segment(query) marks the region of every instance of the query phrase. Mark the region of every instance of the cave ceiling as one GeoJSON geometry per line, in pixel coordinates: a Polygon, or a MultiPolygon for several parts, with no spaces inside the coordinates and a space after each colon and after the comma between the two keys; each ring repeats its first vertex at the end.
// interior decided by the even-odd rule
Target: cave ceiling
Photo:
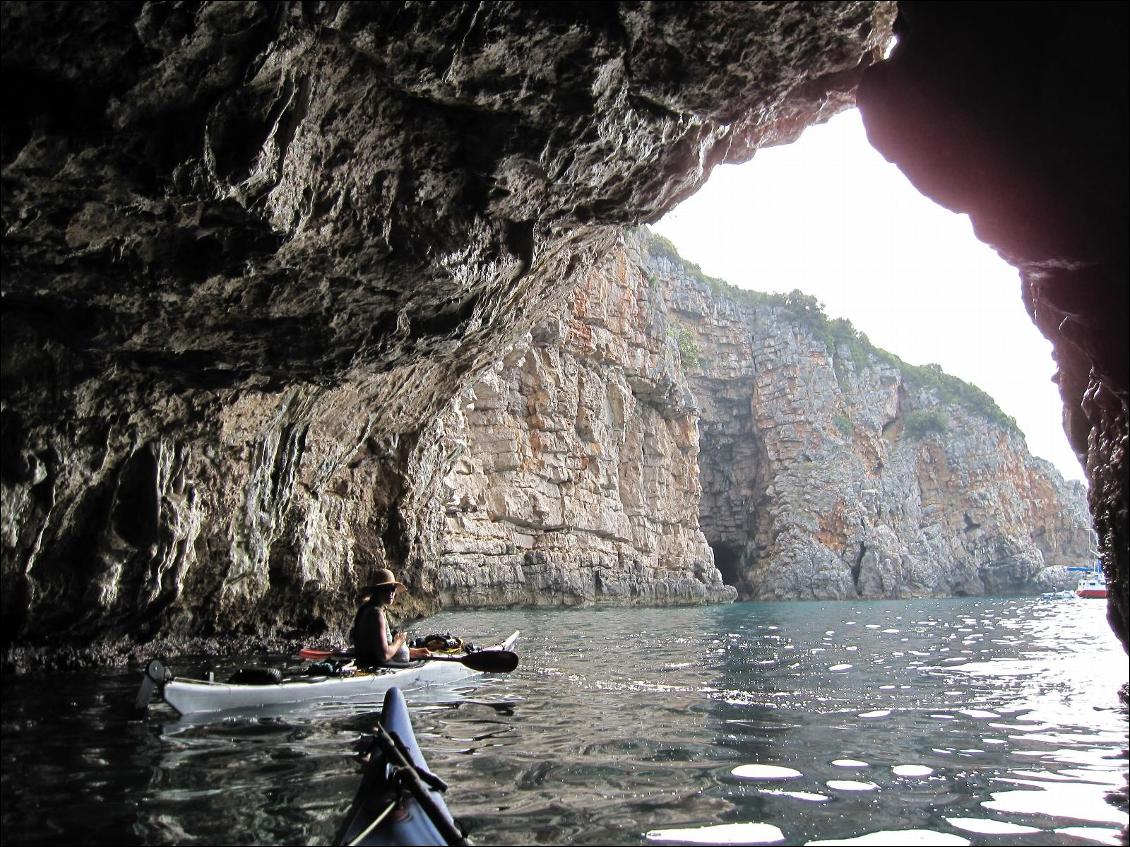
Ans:
{"type": "Polygon", "coordinates": [[[3,584],[6,639],[146,632],[175,616],[190,631],[272,625],[342,603],[362,569],[405,560],[417,535],[427,478],[442,466],[412,453],[421,436],[461,388],[558,303],[625,225],[655,219],[697,188],[719,162],[746,160],[760,145],[782,143],[848,104],[862,73],[888,39],[896,8],[890,3],[785,4],[679,3],[31,3],[0,4],[6,105],[3,117],[3,584]]]}
{"type": "Polygon", "coordinates": [[[31,3],[0,3],[6,100],[2,123],[4,603],[25,601],[31,558],[55,563],[43,585],[63,585],[63,553],[92,545],[110,511],[82,500],[82,474],[65,483],[61,466],[80,452],[89,466],[113,466],[121,489],[140,444],[233,426],[231,411],[248,395],[280,396],[296,387],[345,391],[365,424],[339,437],[369,444],[420,431],[470,379],[561,300],[624,224],[653,221],[699,187],[718,163],[745,161],[762,145],[782,143],[853,101],[856,87],[871,139],[926,194],[972,217],[977,233],[1023,271],[1026,307],[1056,348],[1069,432],[1087,462],[1104,559],[1116,584],[1112,621],[1126,640],[1126,5],[903,3],[900,42],[891,62],[875,65],[897,11],[892,3],[31,3]]]}

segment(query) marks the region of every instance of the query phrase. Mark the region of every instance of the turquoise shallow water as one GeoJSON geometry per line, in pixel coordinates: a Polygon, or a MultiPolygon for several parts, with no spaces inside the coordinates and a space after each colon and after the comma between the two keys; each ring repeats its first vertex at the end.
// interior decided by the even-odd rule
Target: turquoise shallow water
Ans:
{"type": "MultiPolygon", "coordinates": [[[[701,608],[447,613],[415,625],[414,633],[453,631],[483,642],[521,628],[522,665],[513,675],[477,679],[474,685],[410,695],[418,737],[432,768],[450,783],[449,805],[478,844],[622,844],[724,842],[800,844],[894,832],[886,843],[1063,844],[1115,843],[1125,821],[1126,713],[1115,694],[1127,678],[1127,659],[1105,623],[1103,603],[1089,600],[982,599],[756,604],[701,608]]],[[[378,704],[361,702],[186,722],[161,705],[142,721],[123,716],[141,675],[74,673],[45,686],[40,679],[5,680],[2,717],[3,843],[329,844],[359,782],[352,742],[373,723],[378,704]]]]}

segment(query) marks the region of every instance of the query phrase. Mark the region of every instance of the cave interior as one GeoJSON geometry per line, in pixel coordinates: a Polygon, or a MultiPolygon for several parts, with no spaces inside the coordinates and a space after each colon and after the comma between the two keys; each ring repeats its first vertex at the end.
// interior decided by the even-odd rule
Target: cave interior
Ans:
{"type": "MultiPolygon", "coordinates": [[[[568,285],[608,247],[617,227],[654,221],[700,185],[716,164],[748,158],[759,145],[781,143],[854,99],[872,142],[924,195],[972,219],[975,232],[1021,272],[1024,307],[1054,347],[1067,434],[1086,467],[1114,631],[1127,646],[1128,524],[1127,3],[815,3],[799,18],[783,7],[773,21],[742,3],[497,4],[479,14],[475,4],[4,3],[3,71],[9,98],[3,118],[3,605],[5,646],[171,629],[204,633],[260,613],[276,621],[301,604],[312,627],[350,587],[348,578],[326,596],[305,552],[288,549],[296,497],[327,482],[295,457],[318,450],[353,506],[315,497],[326,527],[349,530],[337,549],[328,531],[316,552],[359,571],[407,558],[425,478],[443,465],[420,438],[455,391],[566,296],[568,285]],[[212,512],[253,514],[233,539],[209,539],[189,518],[210,489],[212,512]],[[250,447],[222,437],[239,428],[263,434],[250,447]],[[878,60],[892,21],[899,43],[887,61],[878,60]],[[222,574],[192,566],[202,556],[228,561],[222,574]]],[[[725,574],[741,552],[721,545],[715,555],[725,574]]]]}

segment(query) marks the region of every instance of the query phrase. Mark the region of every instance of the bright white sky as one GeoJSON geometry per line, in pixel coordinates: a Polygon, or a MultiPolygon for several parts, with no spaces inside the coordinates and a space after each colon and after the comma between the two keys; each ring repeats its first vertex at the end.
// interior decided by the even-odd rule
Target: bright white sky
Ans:
{"type": "Polygon", "coordinates": [[[742,288],[780,292],[798,289],[821,300],[829,317],[846,317],[874,343],[912,364],[938,363],[948,372],[987,391],[1024,431],[1030,452],[1054,463],[1067,478],[1085,479],[1062,428],[1062,402],[1051,378],[1055,370],[1050,344],[1036,329],[1021,303],[1019,273],[974,236],[968,216],[955,214],[923,197],[898,170],[869,145],[857,110],[850,110],[809,129],[792,145],[763,149],[748,164],[718,167],[704,187],[652,227],[707,273],[742,288]]]}

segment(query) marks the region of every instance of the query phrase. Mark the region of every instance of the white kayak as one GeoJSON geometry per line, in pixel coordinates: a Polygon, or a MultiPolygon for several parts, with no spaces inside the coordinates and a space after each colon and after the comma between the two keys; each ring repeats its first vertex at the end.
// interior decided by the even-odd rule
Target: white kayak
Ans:
{"type": "Polygon", "coordinates": [[[493,651],[510,651],[520,635],[518,630],[500,643],[475,653],[414,661],[398,667],[384,667],[343,676],[306,675],[265,684],[244,684],[229,682],[218,682],[173,676],[156,660],[149,663],[138,699],[139,707],[147,702],[154,688],[158,689],[163,700],[182,715],[310,702],[327,702],[340,699],[379,696],[394,686],[404,690],[451,684],[480,672],[464,663],[481,666],[489,664],[481,654],[493,651]]]}

